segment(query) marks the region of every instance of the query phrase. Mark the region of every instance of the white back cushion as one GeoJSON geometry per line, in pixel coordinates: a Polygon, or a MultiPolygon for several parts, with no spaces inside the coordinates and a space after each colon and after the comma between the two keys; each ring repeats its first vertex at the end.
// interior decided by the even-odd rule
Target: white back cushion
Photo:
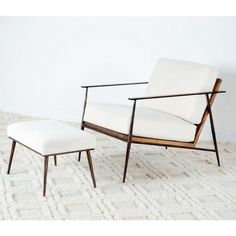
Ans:
{"type": "MultiPolygon", "coordinates": [[[[181,61],[169,59],[160,59],[157,64],[153,72],[147,88],[145,96],[154,96],[174,94],[185,93],[192,93],[199,92],[212,91],[215,82],[217,78],[218,74],[217,70],[213,68],[208,66],[195,63],[181,61]]],[[[177,116],[190,122],[194,124],[199,124],[201,120],[204,111],[206,107],[206,98],[203,94],[198,96],[185,97],[167,98],[157,99],[143,100],[142,106],[149,108],[158,110],[177,116]]]]}

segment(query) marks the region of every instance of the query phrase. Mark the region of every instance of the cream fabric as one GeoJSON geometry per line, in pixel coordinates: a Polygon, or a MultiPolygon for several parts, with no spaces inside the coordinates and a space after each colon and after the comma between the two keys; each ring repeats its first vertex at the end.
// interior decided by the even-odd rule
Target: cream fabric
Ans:
{"type": "MultiPolygon", "coordinates": [[[[185,141],[189,142],[194,140],[194,136],[196,131],[196,126],[184,120],[169,114],[148,108],[138,107],[136,109],[134,127],[133,131],[133,135],[147,137],[155,138],[172,140],[185,141]]],[[[117,104],[93,103],[88,103],[86,109],[84,120],[91,123],[125,134],[129,134],[129,130],[132,108],[132,106],[121,105],[117,104]]]]}
{"type": "MultiPolygon", "coordinates": [[[[207,91],[212,91],[213,87],[218,75],[218,71],[213,68],[208,66],[195,63],[174,60],[166,59],[160,59],[155,68],[153,72],[147,88],[145,96],[154,96],[184,93],[202,92],[207,91]]],[[[185,97],[169,98],[161,99],[145,100],[141,102],[143,107],[154,109],[169,113],[184,119],[194,124],[199,124],[201,120],[204,110],[206,107],[206,100],[205,96],[192,96],[190,97],[185,97]]]]}
{"type": "Polygon", "coordinates": [[[83,131],[79,129],[63,123],[61,122],[50,120],[37,120],[39,121],[21,122],[12,124],[7,127],[7,132],[8,136],[25,145],[43,155],[53,154],[66,152],[70,152],[80,150],[90,149],[95,148],[96,140],[94,136],[83,131]]]}

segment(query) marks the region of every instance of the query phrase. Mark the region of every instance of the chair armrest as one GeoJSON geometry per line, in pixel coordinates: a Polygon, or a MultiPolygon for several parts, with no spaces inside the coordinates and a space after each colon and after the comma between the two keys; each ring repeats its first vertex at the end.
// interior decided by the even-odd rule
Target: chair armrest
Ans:
{"type": "Polygon", "coordinates": [[[157,96],[153,96],[139,97],[127,98],[130,100],[143,100],[152,99],[167,98],[176,97],[191,96],[202,95],[206,95],[220,93],[224,93],[227,91],[213,91],[209,92],[202,92],[194,93],[178,94],[167,95],[157,96]]]}
{"type": "Polygon", "coordinates": [[[81,86],[81,88],[94,88],[105,87],[120,86],[135,85],[143,84],[147,84],[149,82],[130,82],[132,83],[128,83],[112,84],[97,85],[93,85],[81,86]]]}

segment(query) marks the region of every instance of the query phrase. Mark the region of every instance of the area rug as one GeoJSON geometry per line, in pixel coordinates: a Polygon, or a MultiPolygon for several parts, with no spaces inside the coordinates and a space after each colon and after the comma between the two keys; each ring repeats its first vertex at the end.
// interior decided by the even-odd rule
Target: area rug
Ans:
{"type": "MultiPolygon", "coordinates": [[[[98,188],[94,189],[92,184],[86,156],[82,155],[80,163],[76,154],[58,156],[58,166],[54,166],[53,157],[49,161],[49,167],[47,191],[47,196],[42,198],[43,161],[42,157],[21,146],[17,145],[10,176],[6,174],[11,142],[7,137],[6,132],[7,125],[15,122],[36,119],[12,113],[0,112],[0,216],[0,220],[20,220],[24,219],[39,220],[143,220],[205,220],[236,219],[236,145],[231,143],[219,143],[219,149],[222,167],[218,167],[214,153],[171,148],[166,148],[144,145],[132,145],[126,183],[122,183],[122,178],[125,156],[126,144],[98,133],[89,131],[97,136],[97,148],[92,154],[94,169],[98,188]]],[[[213,144],[209,142],[201,142],[204,146],[209,147],[213,144]]],[[[74,127],[79,127],[79,123],[71,123],[74,127]]]]}

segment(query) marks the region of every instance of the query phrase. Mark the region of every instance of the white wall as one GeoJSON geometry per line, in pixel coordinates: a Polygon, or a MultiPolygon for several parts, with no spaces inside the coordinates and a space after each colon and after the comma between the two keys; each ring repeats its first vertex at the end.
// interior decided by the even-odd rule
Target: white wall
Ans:
{"type": "MultiPolygon", "coordinates": [[[[84,92],[79,86],[86,84],[98,84],[120,82],[144,81],[148,80],[154,66],[159,57],[166,57],[186,60],[209,64],[218,68],[223,79],[223,88],[227,90],[227,94],[218,96],[214,109],[218,138],[223,141],[236,141],[236,113],[235,109],[236,95],[236,17],[0,17],[0,110],[37,116],[54,118],[65,120],[80,121],[84,92]]],[[[127,103],[129,92],[125,89],[116,88],[111,90],[101,89],[91,90],[92,99],[100,100],[121,101],[127,103]]],[[[132,95],[143,95],[145,86],[139,86],[132,89],[132,95]]],[[[204,133],[203,138],[209,138],[209,132],[204,133]]]]}

